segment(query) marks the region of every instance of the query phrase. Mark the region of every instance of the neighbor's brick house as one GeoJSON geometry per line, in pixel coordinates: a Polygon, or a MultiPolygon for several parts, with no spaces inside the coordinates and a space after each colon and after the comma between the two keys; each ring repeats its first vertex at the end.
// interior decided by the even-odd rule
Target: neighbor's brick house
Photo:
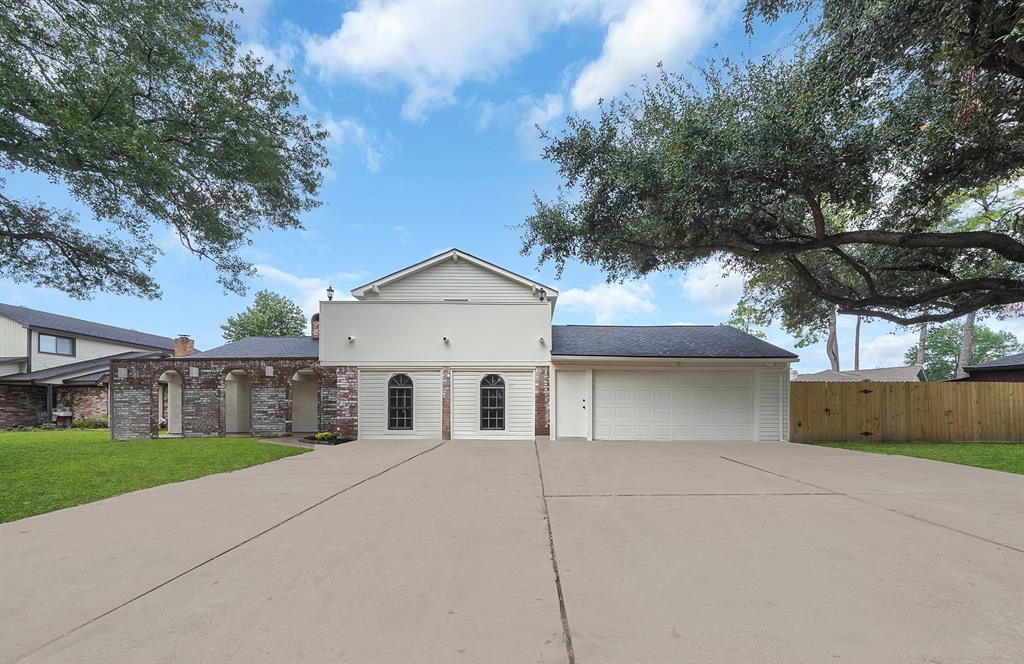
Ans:
{"type": "Polygon", "coordinates": [[[169,356],[176,351],[186,353],[191,351],[191,340],[184,338],[178,340],[13,305],[0,303],[0,429],[24,426],[34,426],[44,422],[62,421],[67,423],[80,418],[108,418],[108,374],[110,358],[148,358],[169,356]]]}

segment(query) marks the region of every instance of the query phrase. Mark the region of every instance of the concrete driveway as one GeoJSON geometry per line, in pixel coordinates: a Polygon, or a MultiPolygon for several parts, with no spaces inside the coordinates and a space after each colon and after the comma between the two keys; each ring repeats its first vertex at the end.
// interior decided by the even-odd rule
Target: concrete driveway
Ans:
{"type": "Polygon", "coordinates": [[[244,470],[155,488],[0,526],[0,661],[7,662],[777,662],[985,662],[1021,662],[1024,647],[1024,477],[930,461],[785,444],[674,443],[360,441],[244,470]]]}

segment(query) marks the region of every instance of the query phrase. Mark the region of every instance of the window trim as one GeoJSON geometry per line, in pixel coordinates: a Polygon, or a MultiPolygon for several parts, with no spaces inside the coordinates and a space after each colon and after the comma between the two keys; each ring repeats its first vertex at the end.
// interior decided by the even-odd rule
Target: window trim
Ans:
{"type": "MultiPolygon", "coordinates": [[[[409,374],[399,372],[390,375],[387,379],[385,397],[386,401],[385,422],[387,431],[415,431],[415,421],[416,417],[415,406],[415,382],[409,374]],[[397,389],[408,390],[409,395],[408,412],[409,427],[398,427],[392,426],[392,416],[391,393],[391,389],[397,389]],[[405,378],[409,381],[408,385],[392,385],[392,381],[400,376],[405,378]]],[[[396,410],[400,409],[396,406],[396,410]]]]}
{"type": "MultiPolygon", "coordinates": [[[[62,356],[65,357],[75,357],[77,353],[77,341],[75,337],[71,337],[39,332],[37,334],[37,352],[41,354],[62,356]],[[53,337],[55,340],[64,339],[71,342],[71,353],[62,353],[58,351],[51,352],[42,349],[42,337],[53,337]]],[[[54,348],[58,348],[56,341],[54,348]]]]}
{"type": "Polygon", "coordinates": [[[495,373],[483,374],[479,382],[479,425],[480,431],[507,431],[507,382],[501,374],[495,373]],[[494,406],[485,406],[484,401],[484,396],[485,390],[500,390],[501,398],[500,414],[501,426],[484,426],[487,419],[495,419],[493,412],[490,418],[485,417],[485,411],[496,411],[499,409],[494,406]],[[484,383],[490,376],[495,378],[501,383],[484,386],[484,383]]]}

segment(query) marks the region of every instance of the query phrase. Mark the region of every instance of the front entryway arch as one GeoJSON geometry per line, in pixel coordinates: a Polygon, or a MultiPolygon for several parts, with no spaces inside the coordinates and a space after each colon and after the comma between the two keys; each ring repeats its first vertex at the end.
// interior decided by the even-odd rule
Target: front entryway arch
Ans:
{"type": "Polygon", "coordinates": [[[292,434],[305,433],[316,433],[319,429],[318,415],[319,389],[319,375],[311,369],[296,371],[291,378],[292,434]]]}
{"type": "Polygon", "coordinates": [[[251,433],[251,386],[248,374],[243,370],[231,370],[225,376],[225,430],[227,434],[251,433]]]}

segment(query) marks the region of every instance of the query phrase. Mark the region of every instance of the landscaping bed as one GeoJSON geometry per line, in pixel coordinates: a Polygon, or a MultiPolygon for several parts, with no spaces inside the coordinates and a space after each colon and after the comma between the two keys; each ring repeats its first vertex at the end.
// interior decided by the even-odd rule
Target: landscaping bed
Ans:
{"type": "Polygon", "coordinates": [[[884,454],[900,455],[928,459],[1020,474],[1024,474],[1024,443],[961,443],[957,442],[891,443],[868,443],[850,442],[848,443],[813,443],[821,446],[884,454]]]}
{"type": "Polygon", "coordinates": [[[327,432],[322,432],[310,436],[302,437],[302,441],[316,445],[336,445],[354,441],[354,438],[339,436],[333,433],[327,432]]]}
{"type": "Polygon", "coordinates": [[[90,502],[136,490],[227,471],[235,470],[310,451],[305,448],[264,443],[251,438],[203,438],[151,439],[132,441],[112,441],[106,429],[68,430],[0,433],[0,522],[6,522],[54,510],[90,502]]]}

